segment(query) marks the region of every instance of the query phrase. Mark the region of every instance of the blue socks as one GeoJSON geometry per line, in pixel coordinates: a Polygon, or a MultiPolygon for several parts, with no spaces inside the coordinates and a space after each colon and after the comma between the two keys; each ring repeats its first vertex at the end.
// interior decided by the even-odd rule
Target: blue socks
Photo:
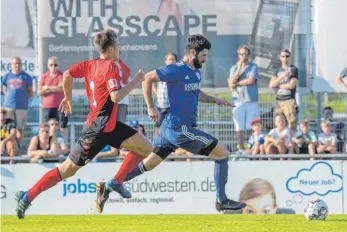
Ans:
{"type": "Polygon", "coordinates": [[[216,189],[216,193],[217,201],[221,203],[227,200],[226,192],[225,191],[225,187],[228,180],[228,157],[227,159],[219,160],[215,160],[214,178],[215,180],[216,189]]]}
{"type": "Polygon", "coordinates": [[[136,168],[135,168],[130,172],[128,174],[125,178],[124,181],[128,181],[142,174],[147,171],[146,167],[144,165],[143,161],[141,161],[136,168]]]}

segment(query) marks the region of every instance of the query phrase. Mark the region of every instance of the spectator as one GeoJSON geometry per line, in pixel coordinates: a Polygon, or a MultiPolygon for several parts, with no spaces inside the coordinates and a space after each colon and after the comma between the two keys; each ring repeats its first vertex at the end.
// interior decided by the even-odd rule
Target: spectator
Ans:
{"type": "MultiPolygon", "coordinates": [[[[309,120],[302,120],[300,123],[300,127],[298,133],[297,131],[296,135],[292,140],[296,154],[307,154],[314,155],[316,151],[317,142],[317,138],[314,132],[309,130],[309,120]]],[[[315,158],[311,158],[312,161],[315,158]]]]}
{"type": "MultiPolygon", "coordinates": [[[[168,97],[168,93],[167,84],[166,82],[158,82],[153,84],[153,91],[157,98],[157,108],[160,114],[160,118],[159,119],[155,124],[155,137],[159,135],[160,133],[160,127],[165,117],[170,110],[170,105],[168,97]]],[[[166,65],[173,64],[177,62],[177,55],[173,53],[168,53],[165,57],[165,63],[166,65]]]]}
{"type": "Polygon", "coordinates": [[[330,121],[326,120],[324,120],[321,124],[321,128],[323,132],[323,133],[320,134],[318,140],[318,145],[317,152],[320,154],[331,154],[336,153],[337,137],[335,133],[332,133],[332,126],[330,121]]]}
{"type": "Polygon", "coordinates": [[[27,73],[22,70],[22,65],[20,57],[13,57],[11,63],[11,71],[4,76],[2,82],[2,88],[4,95],[4,106],[7,110],[7,117],[14,120],[16,124],[17,131],[16,132],[16,137],[19,144],[20,145],[22,141],[27,119],[27,112],[29,100],[32,96],[33,92],[32,83],[32,79],[27,73]]]}
{"type": "Polygon", "coordinates": [[[250,137],[248,141],[248,149],[247,153],[250,154],[256,155],[257,154],[265,154],[265,149],[264,145],[265,141],[265,135],[262,131],[262,124],[260,119],[255,119],[251,122],[253,134],[250,137]]]}
{"type": "Polygon", "coordinates": [[[233,111],[233,118],[235,126],[239,152],[240,154],[244,154],[244,143],[245,131],[251,129],[251,121],[257,118],[260,118],[260,113],[258,103],[258,89],[257,85],[258,75],[258,68],[257,64],[249,62],[249,57],[251,53],[250,49],[246,46],[242,46],[237,50],[238,56],[238,62],[232,66],[230,72],[230,76],[228,82],[229,87],[232,92],[234,101],[236,106],[233,111]]]}
{"type": "Polygon", "coordinates": [[[46,123],[42,123],[39,127],[39,135],[33,137],[30,142],[28,149],[28,155],[33,163],[38,163],[41,158],[56,157],[58,154],[58,150],[56,138],[52,136],[49,136],[49,125],[46,123]]]}
{"type": "Polygon", "coordinates": [[[345,139],[345,134],[346,134],[345,130],[345,126],[344,122],[339,122],[333,119],[334,113],[334,111],[332,107],[328,106],[323,108],[323,117],[322,121],[327,120],[331,122],[331,129],[332,133],[335,133],[337,137],[337,144],[336,150],[337,148],[337,152],[343,152],[343,148],[345,139]]]}
{"type": "Polygon", "coordinates": [[[65,137],[60,130],[58,121],[55,118],[51,118],[48,122],[50,128],[49,135],[56,138],[58,147],[58,153],[62,155],[67,155],[69,154],[69,150],[65,137]]]}
{"type": "Polygon", "coordinates": [[[295,99],[296,89],[298,77],[298,69],[294,65],[290,64],[290,57],[291,53],[286,49],[282,49],[280,55],[281,67],[278,68],[276,72],[276,76],[272,77],[269,84],[269,88],[276,88],[276,99],[277,101],[276,114],[284,114],[285,117],[288,123],[288,126],[291,130],[291,135],[294,136],[297,128],[298,114],[298,107],[295,99]]]}
{"type": "MultiPolygon", "coordinates": [[[[346,88],[347,91],[347,86],[346,81],[345,83],[343,79],[346,78],[347,80],[347,66],[346,69],[345,67],[337,78],[337,80],[340,84],[346,88]]],[[[347,110],[346,111],[347,113],[347,110]]]]}
{"type": "MultiPolygon", "coordinates": [[[[11,157],[17,156],[16,155],[18,151],[18,146],[16,138],[16,125],[14,120],[7,118],[7,113],[6,109],[2,108],[1,109],[1,137],[0,148],[1,156],[7,154],[11,157]]],[[[16,161],[12,160],[11,159],[10,164],[14,164],[15,162],[16,161]]]]}
{"type": "MultiPolygon", "coordinates": [[[[117,65],[119,70],[119,75],[121,79],[121,86],[123,87],[127,85],[131,79],[131,71],[129,67],[121,60],[117,61],[119,62],[116,62],[117,65]]],[[[128,114],[129,96],[128,94],[126,97],[125,97],[118,103],[117,120],[123,123],[126,123],[126,118],[128,114]]]]}
{"type": "Polygon", "coordinates": [[[276,128],[272,129],[269,133],[265,138],[265,148],[266,154],[285,154],[289,152],[290,150],[290,137],[291,139],[290,131],[289,129],[285,127],[285,120],[284,116],[282,114],[275,116],[275,124],[276,128]]]}
{"type": "Polygon", "coordinates": [[[67,128],[68,118],[65,114],[59,111],[58,108],[60,103],[64,97],[63,88],[62,89],[63,75],[59,70],[58,65],[58,59],[55,57],[50,57],[48,60],[48,69],[49,71],[45,73],[41,76],[38,88],[38,95],[41,96],[44,119],[45,122],[47,122],[52,118],[57,119],[60,125],[60,129],[64,135],[67,140],[68,137],[68,132],[67,128]]]}

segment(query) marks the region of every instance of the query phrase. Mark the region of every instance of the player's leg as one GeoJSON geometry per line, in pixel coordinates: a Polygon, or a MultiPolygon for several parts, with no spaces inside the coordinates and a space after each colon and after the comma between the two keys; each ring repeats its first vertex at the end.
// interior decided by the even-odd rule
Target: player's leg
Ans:
{"type": "Polygon", "coordinates": [[[244,149],[244,144],[245,132],[246,114],[245,109],[245,105],[244,103],[235,107],[233,111],[233,118],[236,134],[238,150],[243,151],[244,149]]]}
{"type": "Polygon", "coordinates": [[[84,128],[81,136],[67,159],[59,166],[49,171],[37,182],[26,192],[20,191],[16,193],[17,203],[17,207],[16,209],[18,218],[24,218],[25,212],[29,206],[32,201],[41,193],[51,188],[64,179],[72,176],[83,166],[93,159],[106,144],[106,139],[102,134],[97,136],[95,132],[92,128],[84,128]]]}

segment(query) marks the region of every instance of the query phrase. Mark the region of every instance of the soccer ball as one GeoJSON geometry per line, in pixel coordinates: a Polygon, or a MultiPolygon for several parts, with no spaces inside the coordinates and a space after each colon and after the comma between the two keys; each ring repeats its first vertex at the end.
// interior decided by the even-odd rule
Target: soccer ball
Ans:
{"type": "Polygon", "coordinates": [[[307,220],[324,220],[327,218],[328,214],[328,207],[326,203],[322,200],[318,199],[310,201],[305,207],[304,210],[304,214],[307,220]]]}

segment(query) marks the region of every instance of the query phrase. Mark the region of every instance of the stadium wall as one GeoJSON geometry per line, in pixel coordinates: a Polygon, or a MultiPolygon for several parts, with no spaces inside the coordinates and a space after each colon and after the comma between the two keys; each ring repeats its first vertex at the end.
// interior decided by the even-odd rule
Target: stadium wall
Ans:
{"type": "MultiPolygon", "coordinates": [[[[248,161],[229,162],[229,181],[227,187],[228,196],[233,199],[247,199],[246,203],[255,211],[266,213],[281,213],[302,214],[305,205],[308,201],[319,198],[324,200],[328,204],[330,213],[337,214],[342,214],[347,212],[346,192],[343,188],[347,183],[345,176],[347,172],[347,161],[260,161],[256,162],[248,161]],[[258,195],[254,196],[255,191],[258,195]]],[[[214,207],[216,189],[213,177],[213,162],[206,161],[198,162],[165,162],[156,169],[126,184],[133,194],[133,198],[129,200],[123,199],[113,192],[104,210],[104,214],[213,214],[217,213],[214,207]]],[[[96,214],[95,203],[96,182],[113,176],[120,166],[120,163],[92,163],[79,171],[76,176],[63,181],[37,198],[28,211],[28,214],[96,214]]],[[[45,164],[41,165],[29,164],[19,164],[15,165],[1,165],[1,214],[14,215],[16,204],[14,199],[15,191],[27,189],[47,171],[57,164],[45,164]]]]}

